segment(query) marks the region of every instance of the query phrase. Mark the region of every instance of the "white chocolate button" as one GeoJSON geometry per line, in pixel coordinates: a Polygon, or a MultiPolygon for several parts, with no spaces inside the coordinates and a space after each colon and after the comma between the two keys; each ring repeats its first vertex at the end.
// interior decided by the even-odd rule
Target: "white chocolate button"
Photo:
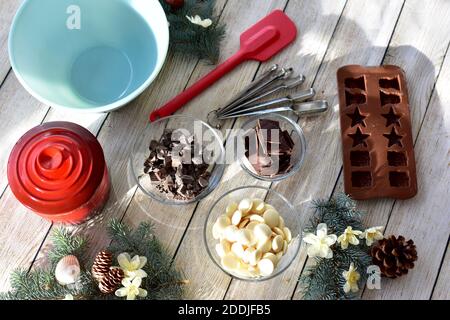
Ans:
{"type": "Polygon", "coordinates": [[[218,226],[217,222],[213,225],[212,230],[213,238],[217,240],[221,238],[222,234],[219,230],[219,226],[218,226]]]}
{"type": "Polygon", "coordinates": [[[236,233],[236,241],[242,245],[247,246],[251,245],[254,241],[254,236],[252,232],[250,230],[246,229],[238,229],[238,230],[236,233]]]}
{"type": "Polygon", "coordinates": [[[251,209],[253,205],[252,201],[249,199],[244,199],[240,201],[238,208],[243,214],[247,214],[251,209]]]}
{"type": "Polygon", "coordinates": [[[279,222],[279,213],[275,210],[271,209],[264,211],[263,217],[265,221],[266,224],[271,228],[278,226],[279,222]]]}
{"type": "Polygon", "coordinates": [[[276,235],[272,241],[272,248],[275,253],[276,253],[280,252],[283,248],[283,238],[279,235],[276,235]]]}
{"type": "Polygon", "coordinates": [[[239,223],[238,228],[242,229],[246,227],[249,224],[250,220],[246,218],[244,219],[239,223]]]}
{"type": "Polygon", "coordinates": [[[235,225],[231,225],[225,228],[223,236],[226,237],[224,238],[230,242],[234,242],[237,241],[237,231],[239,230],[235,225]]]}
{"type": "Polygon", "coordinates": [[[230,219],[225,215],[221,215],[217,220],[218,228],[219,226],[219,231],[223,231],[226,227],[230,225],[231,223],[230,219]]]}
{"type": "Polygon", "coordinates": [[[292,235],[290,229],[286,227],[285,228],[284,226],[283,231],[285,235],[285,240],[289,243],[290,243],[292,239],[292,235]]]}
{"type": "Polygon", "coordinates": [[[287,251],[288,247],[288,243],[285,239],[283,242],[283,246],[282,251],[284,255],[287,251]]]}
{"type": "Polygon", "coordinates": [[[231,271],[236,270],[239,266],[239,261],[237,257],[233,254],[232,253],[228,253],[221,259],[221,263],[224,268],[231,271]]]}
{"type": "Polygon", "coordinates": [[[229,253],[231,250],[231,243],[224,239],[222,239],[220,243],[217,244],[215,248],[217,253],[220,257],[222,257],[229,253]]]}
{"type": "Polygon", "coordinates": [[[263,200],[259,199],[254,199],[252,200],[253,204],[251,211],[254,213],[258,214],[262,214],[264,212],[265,208],[265,204],[263,200]]]}
{"type": "Polygon", "coordinates": [[[262,258],[264,259],[268,259],[272,261],[273,265],[276,266],[278,262],[278,257],[274,254],[270,252],[268,252],[264,254],[262,258]]]}
{"type": "Polygon", "coordinates": [[[274,270],[274,266],[273,262],[269,259],[263,259],[258,262],[258,268],[262,276],[268,276],[272,274],[274,270]]]}
{"type": "Polygon", "coordinates": [[[284,234],[283,230],[277,227],[274,227],[273,230],[276,234],[282,236],[284,238],[285,238],[285,234],[284,234]]]}
{"type": "Polygon", "coordinates": [[[261,258],[262,256],[262,252],[252,247],[250,247],[246,249],[244,254],[245,256],[245,260],[252,266],[256,266],[258,262],[261,258]]]}
{"type": "Polygon", "coordinates": [[[231,252],[232,252],[238,257],[242,259],[244,256],[244,251],[245,251],[242,245],[236,242],[231,245],[231,252]]]}
{"type": "Polygon", "coordinates": [[[271,209],[276,211],[276,209],[271,205],[266,203],[265,206],[264,212],[265,211],[270,210],[271,209]]]}
{"type": "Polygon", "coordinates": [[[272,248],[272,241],[270,239],[266,239],[268,240],[262,242],[258,242],[257,249],[264,253],[265,253],[271,250],[272,248]]]}
{"type": "Polygon", "coordinates": [[[265,224],[261,223],[257,225],[256,225],[253,230],[254,234],[258,241],[259,242],[263,242],[270,238],[272,232],[269,226],[265,224]]]}
{"type": "Polygon", "coordinates": [[[247,229],[253,232],[254,232],[254,229],[256,225],[261,224],[258,222],[254,221],[250,221],[250,223],[246,226],[246,230],[247,229]]]}
{"type": "Polygon", "coordinates": [[[283,218],[280,214],[278,227],[281,229],[283,229],[285,227],[285,223],[283,218]]]}
{"type": "Polygon", "coordinates": [[[265,222],[263,217],[257,214],[252,214],[254,215],[250,215],[249,218],[251,221],[255,221],[260,223],[264,223],[265,222]]]}
{"type": "Polygon", "coordinates": [[[283,255],[283,252],[281,251],[277,253],[276,256],[278,259],[278,263],[280,261],[283,255]]]}
{"type": "Polygon", "coordinates": [[[231,220],[231,218],[234,213],[238,208],[238,204],[234,202],[230,203],[226,208],[226,214],[231,220]]]}
{"type": "Polygon", "coordinates": [[[242,212],[239,210],[237,210],[237,212],[236,210],[232,216],[231,221],[232,224],[237,226],[240,222],[242,218],[242,212]]]}

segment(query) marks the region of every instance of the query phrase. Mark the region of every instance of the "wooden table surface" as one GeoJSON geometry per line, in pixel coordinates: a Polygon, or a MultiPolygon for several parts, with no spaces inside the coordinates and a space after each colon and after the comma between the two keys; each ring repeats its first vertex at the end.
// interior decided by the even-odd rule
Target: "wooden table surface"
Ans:
{"type": "MultiPolygon", "coordinates": [[[[73,114],[54,109],[37,101],[22,88],[10,67],[7,52],[8,30],[20,0],[0,0],[0,129],[0,291],[8,289],[8,276],[17,267],[32,268],[43,263],[43,254],[49,244],[49,234],[55,226],[27,210],[12,195],[6,177],[6,165],[11,148],[21,135],[33,127],[47,121],[66,120],[81,124],[97,136],[103,147],[111,175],[113,188],[112,195],[99,221],[88,223],[78,228],[93,237],[92,255],[109,243],[103,227],[108,219],[117,216],[133,226],[142,221],[153,221],[158,235],[190,282],[187,286],[187,297],[205,299],[302,299],[297,280],[308,261],[304,248],[289,269],[275,279],[258,284],[236,281],[220,271],[208,258],[202,240],[202,226],[209,206],[223,193],[237,186],[248,185],[270,186],[285,195],[296,207],[306,222],[311,213],[311,199],[327,198],[343,190],[340,134],[337,109],[336,70],[341,66],[349,64],[375,65],[384,64],[397,64],[406,71],[411,105],[413,135],[417,165],[419,192],[413,199],[401,201],[386,199],[359,202],[359,207],[367,211],[367,225],[385,225],[387,234],[401,234],[414,240],[418,248],[419,259],[413,271],[397,280],[382,280],[382,290],[363,290],[362,299],[450,299],[450,254],[449,245],[450,221],[450,56],[448,52],[450,37],[450,0],[388,0],[259,0],[255,1],[221,0],[217,1],[217,12],[227,25],[227,33],[221,52],[221,61],[237,50],[241,32],[276,8],[283,9],[296,23],[299,29],[299,39],[270,62],[293,67],[307,77],[305,87],[314,86],[319,97],[329,100],[332,109],[323,116],[302,118],[300,122],[309,144],[306,159],[301,171],[287,180],[273,184],[257,181],[241,170],[237,164],[228,165],[221,183],[207,198],[197,204],[180,207],[164,206],[147,198],[127,181],[127,161],[133,142],[146,125],[149,112],[160,105],[211,70],[212,66],[180,54],[170,55],[158,79],[137,99],[119,111],[108,114],[73,114]]],[[[204,120],[208,111],[230,98],[268,66],[250,62],[243,65],[180,111],[204,120]]],[[[227,122],[225,129],[240,126],[241,120],[227,122]]]]}

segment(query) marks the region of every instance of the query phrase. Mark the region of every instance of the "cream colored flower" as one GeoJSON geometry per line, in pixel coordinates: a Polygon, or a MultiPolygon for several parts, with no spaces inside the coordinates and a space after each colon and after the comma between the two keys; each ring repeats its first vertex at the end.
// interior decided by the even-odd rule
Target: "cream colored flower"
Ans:
{"type": "Polygon", "coordinates": [[[343,234],[338,237],[337,242],[341,244],[342,249],[347,249],[349,244],[349,243],[353,245],[358,245],[359,243],[359,239],[358,241],[357,236],[361,235],[363,231],[353,230],[351,226],[348,226],[345,230],[343,234]]]}
{"type": "Polygon", "coordinates": [[[316,234],[310,233],[306,234],[302,240],[308,244],[307,252],[308,256],[313,257],[317,256],[322,258],[326,258],[328,259],[333,257],[333,252],[330,247],[336,242],[337,238],[335,234],[328,235],[327,225],[324,223],[322,223],[317,226],[316,234]]]}
{"type": "Polygon", "coordinates": [[[142,269],[147,261],[147,257],[135,255],[132,259],[128,253],[121,253],[118,257],[118,262],[120,266],[123,270],[126,278],[132,280],[135,278],[143,278],[147,276],[146,272],[142,269]]]}
{"type": "Polygon", "coordinates": [[[359,236],[361,240],[362,239],[366,238],[366,244],[367,246],[371,246],[375,240],[376,241],[380,240],[384,237],[382,231],[383,233],[384,227],[382,226],[378,226],[376,227],[372,227],[367,229],[359,236]]]}
{"type": "Polygon", "coordinates": [[[62,300],[74,300],[74,298],[72,294],[66,294],[64,299],[62,300]]]}
{"type": "Polygon", "coordinates": [[[350,292],[350,291],[354,293],[358,291],[359,289],[358,284],[359,278],[360,280],[360,275],[356,270],[354,263],[351,263],[348,271],[344,271],[343,274],[344,279],[345,278],[346,282],[343,288],[344,292],[346,293],[350,292]]]}
{"type": "Polygon", "coordinates": [[[141,282],[142,284],[142,279],[138,277],[135,277],[132,282],[129,278],[122,279],[122,283],[123,287],[117,290],[116,289],[115,295],[119,297],[127,297],[127,300],[135,300],[137,296],[138,297],[146,297],[148,292],[144,289],[140,288],[141,282]]]}
{"type": "Polygon", "coordinates": [[[191,23],[202,26],[202,27],[207,28],[212,25],[212,20],[210,19],[203,19],[198,15],[193,16],[195,17],[190,16],[186,16],[186,17],[191,23]]]}

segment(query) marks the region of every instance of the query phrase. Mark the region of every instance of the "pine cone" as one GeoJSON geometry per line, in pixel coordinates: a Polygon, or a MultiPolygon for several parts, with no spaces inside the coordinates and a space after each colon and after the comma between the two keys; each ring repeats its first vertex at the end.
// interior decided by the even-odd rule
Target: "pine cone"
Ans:
{"type": "Polygon", "coordinates": [[[380,267],[381,274],[389,278],[395,278],[408,273],[408,269],[412,269],[414,266],[413,262],[417,260],[417,254],[416,247],[412,240],[405,241],[403,236],[396,237],[392,235],[388,238],[380,240],[377,245],[374,245],[371,250],[371,254],[374,264],[380,267]]]}
{"type": "Polygon", "coordinates": [[[109,271],[102,279],[99,284],[99,288],[102,293],[106,294],[110,294],[114,292],[120,285],[124,277],[124,272],[122,269],[118,268],[113,268],[109,270],[109,271]]]}
{"type": "Polygon", "coordinates": [[[100,282],[105,275],[109,273],[113,258],[112,254],[109,252],[104,250],[98,253],[94,261],[91,271],[94,278],[99,282],[100,282]]]}

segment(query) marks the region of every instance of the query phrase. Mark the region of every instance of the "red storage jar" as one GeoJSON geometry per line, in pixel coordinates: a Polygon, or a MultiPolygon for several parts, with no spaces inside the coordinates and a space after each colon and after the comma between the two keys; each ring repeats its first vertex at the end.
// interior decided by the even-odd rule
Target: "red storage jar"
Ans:
{"type": "Polygon", "coordinates": [[[9,158],[7,172],[9,184],[13,193],[22,204],[46,219],[56,222],[71,223],[79,223],[102,209],[109,196],[110,182],[107,168],[102,148],[96,138],[86,129],[76,124],[68,122],[49,122],[32,129],[19,139],[12,151],[9,158]]]}

